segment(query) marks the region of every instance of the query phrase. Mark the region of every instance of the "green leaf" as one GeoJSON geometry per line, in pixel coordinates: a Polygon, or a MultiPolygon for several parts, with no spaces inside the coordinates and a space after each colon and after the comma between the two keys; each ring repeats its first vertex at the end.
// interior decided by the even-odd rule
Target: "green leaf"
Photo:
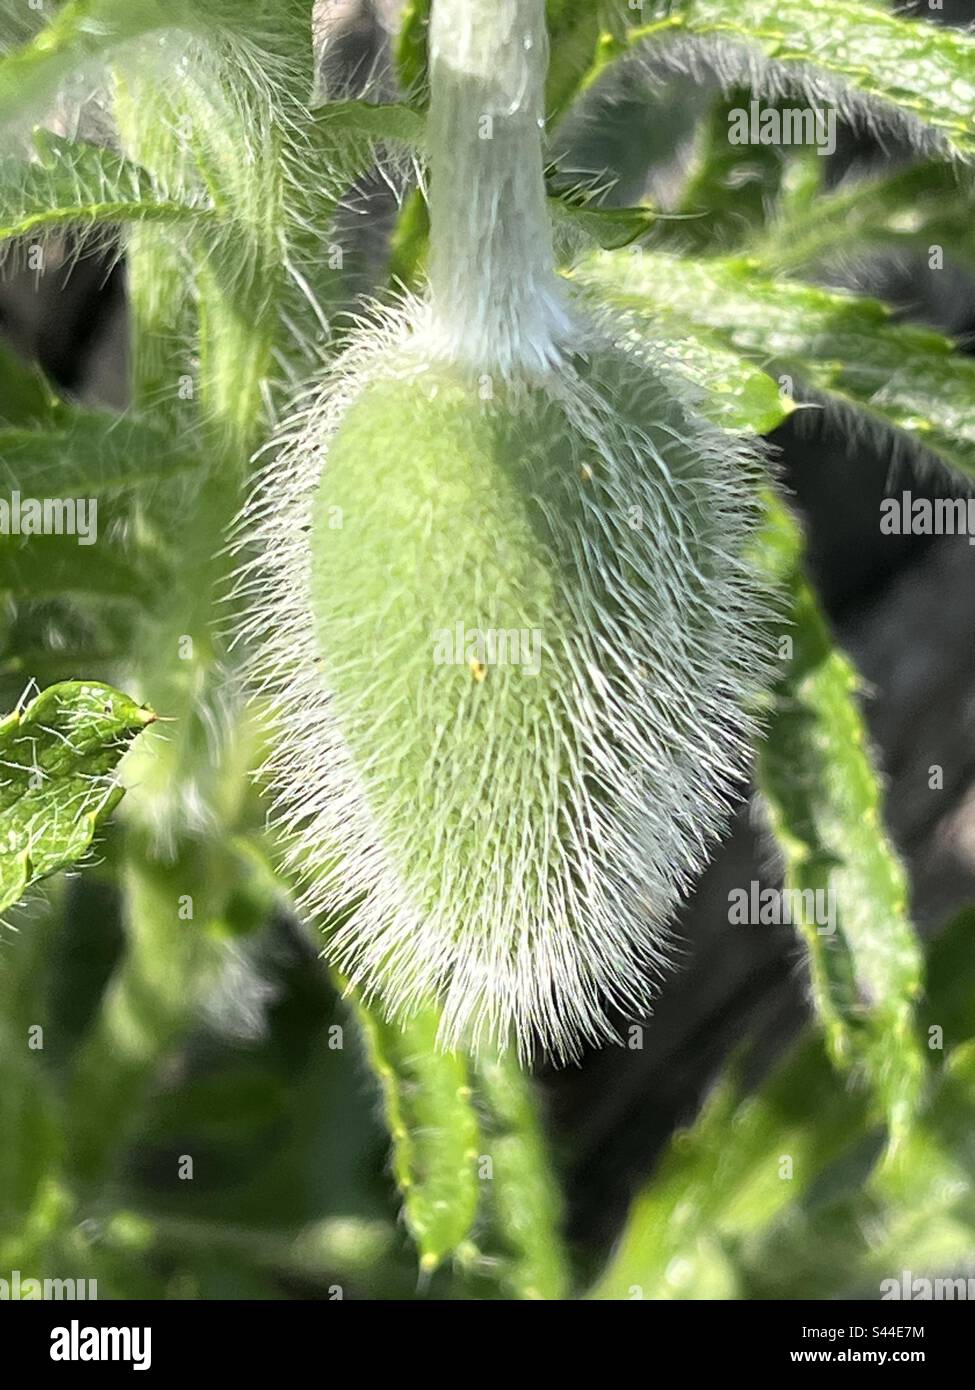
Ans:
{"type": "Polygon", "coordinates": [[[45,6],[45,14],[54,9],[53,16],[42,30],[0,60],[0,123],[11,121],[49,102],[63,81],[90,62],[104,59],[128,42],[162,30],[183,29],[190,33],[232,42],[242,32],[249,42],[266,47],[275,58],[284,53],[294,61],[307,46],[309,18],[307,0],[251,0],[243,7],[239,0],[68,0],[59,6],[45,6]]]}
{"type": "Polygon", "coordinates": [[[756,1094],[744,1099],[734,1068],[713,1093],[692,1128],[675,1134],[657,1171],[635,1201],[614,1255],[589,1296],[599,1300],[735,1299],[743,1297],[741,1274],[735,1259],[735,1247],[748,1233],[762,1230],[793,1201],[799,1201],[828,1164],[841,1154],[864,1124],[863,1096],[839,1084],[821,1045],[815,1039],[803,1045],[756,1094]],[[790,1161],[791,1179],[783,1177],[783,1157],[790,1161]]]}
{"type": "Polygon", "coordinates": [[[549,195],[548,204],[557,234],[563,230],[567,233],[570,244],[578,236],[590,247],[595,246],[610,250],[623,248],[647,233],[656,220],[656,213],[648,207],[605,208],[570,201],[563,195],[549,195]]]}
{"type": "Polygon", "coordinates": [[[815,197],[783,200],[767,227],[750,237],[740,251],[762,265],[765,275],[778,275],[821,266],[837,257],[882,252],[914,252],[927,258],[934,244],[970,267],[975,265],[975,188],[966,170],[944,163],[930,162],[915,165],[881,177],[855,179],[828,193],[817,188],[815,197]]]}
{"type": "Polygon", "coordinates": [[[844,411],[854,410],[890,431],[895,442],[920,448],[939,461],[975,476],[975,361],[956,352],[952,342],[935,331],[893,322],[890,309],[877,301],[786,280],[768,280],[755,262],[743,259],[695,260],[642,251],[638,254],[597,253],[572,272],[573,277],[611,304],[642,321],[645,333],[652,339],[656,313],[666,311],[674,323],[682,319],[690,333],[705,333],[777,376],[784,374],[804,383],[844,411]]]}
{"type": "Polygon", "coordinates": [[[406,0],[402,12],[395,52],[396,71],[402,87],[414,103],[421,107],[426,105],[429,99],[428,80],[428,31],[430,18],[431,0],[406,0]]]}
{"type": "Polygon", "coordinates": [[[404,286],[409,289],[417,289],[422,279],[428,248],[430,225],[428,204],[419,189],[415,189],[405,201],[391,238],[390,279],[394,287],[404,286]]]}
{"type": "Polygon", "coordinates": [[[375,103],[358,99],[330,102],[315,109],[313,126],[319,137],[341,159],[342,150],[373,149],[376,144],[402,145],[412,150],[422,149],[425,137],[425,120],[422,114],[403,103],[375,103]]]}
{"type": "MultiPolygon", "coordinates": [[[[617,1249],[591,1296],[598,1298],[792,1298],[879,1297],[881,1281],[910,1267],[916,1275],[944,1273],[967,1263],[975,1236],[975,1163],[970,1116],[975,1093],[975,1045],[964,1040],[933,1073],[932,1095],[893,1162],[876,1163],[882,1147],[863,1090],[839,1083],[822,1042],[816,1037],[802,1043],[751,1096],[744,1093],[733,1066],[690,1129],[674,1136],[655,1176],[637,1198],[617,1249]]],[[[975,1027],[975,957],[971,949],[972,909],[968,910],[929,948],[926,975],[927,1008],[931,1021],[940,1020],[946,1038],[968,1038],[975,1027]]]]}
{"type": "Polygon", "coordinates": [[[18,490],[23,497],[99,498],[154,483],[169,481],[203,467],[201,460],[166,432],[135,418],[65,406],[60,410],[56,427],[46,429],[0,428],[0,486],[18,490]]]}
{"type": "Polygon", "coordinates": [[[921,20],[908,20],[863,0],[676,0],[669,13],[604,44],[585,82],[590,86],[612,61],[644,44],[663,45],[689,37],[724,44],[724,69],[734,63],[734,50],[742,50],[741,80],[748,80],[750,62],[767,61],[784,76],[794,76],[798,85],[821,74],[857,98],[866,99],[874,113],[885,111],[916,126],[918,121],[941,135],[949,149],[966,156],[975,152],[975,39],[957,29],[921,20]]]}
{"type": "Polygon", "coordinates": [[[327,103],[316,108],[308,133],[311,148],[322,167],[322,177],[328,200],[333,208],[355,182],[372,169],[383,150],[397,151],[419,157],[425,142],[425,118],[420,112],[402,103],[376,103],[356,99],[327,103]]]}
{"type": "Polygon", "coordinates": [[[58,401],[53,389],[37,365],[25,361],[0,343],[0,428],[11,425],[20,426],[47,424],[55,419],[58,401]]]}
{"type": "MultiPolygon", "coordinates": [[[[112,519],[99,506],[99,500],[136,488],[146,489],[151,483],[167,484],[200,466],[198,459],[167,434],[134,419],[58,405],[54,413],[55,428],[0,428],[0,531],[0,590],[28,599],[72,593],[116,597],[146,603],[159,593],[165,561],[144,527],[130,537],[110,524],[112,519]],[[36,503],[48,511],[41,521],[48,534],[21,533],[39,523],[24,510],[36,503]]],[[[160,496],[167,497],[165,486],[159,487],[160,496]]]]}
{"type": "Polygon", "coordinates": [[[0,538],[0,591],[25,599],[79,595],[98,598],[118,598],[148,605],[158,593],[160,585],[159,565],[153,576],[124,543],[112,536],[103,536],[96,545],[78,545],[75,538],[50,534],[30,536],[21,544],[5,537],[0,538]]]}
{"type": "Polygon", "coordinates": [[[764,225],[770,203],[777,197],[786,167],[783,151],[774,145],[734,145],[729,140],[728,110],[747,106],[750,93],[746,88],[738,88],[715,104],[705,122],[697,144],[694,169],[682,193],[680,209],[685,216],[677,228],[685,247],[703,254],[733,248],[750,232],[764,225]]]}
{"type": "Polygon", "coordinates": [[[550,44],[550,60],[546,83],[546,110],[549,123],[554,125],[571,103],[594,62],[601,32],[604,6],[599,0],[589,0],[583,5],[574,0],[546,0],[546,18],[550,44]]]}
{"type": "Polygon", "coordinates": [[[387,1124],[391,1138],[393,1175],[402,1197],[407,1227],[420,1253],[421,1270],[429,1274],[460,1248],[471,1230],[478,1203],[478,1181],[475,1168],[479,1152],[479,1127],[473,1106],[468,1065],[462,1056],[437,1049],[438,1015],[431,1010],[419,1014],[402,1028],[386,1022],[352,994],[370,1065],[382,1089],[387,1124]]]}
{"type": "Polygon", "coordinates": [[[134,222],[198,223],[213,215],[210,207],[160,195],[146,170],[98,146],[70,141],[41,130],[35,133],[36,158],[30,161],[10,158],[0,161],[0,238],[9,239],[40,235],[53,229],[134,222]]]}
{"type": "MultiPolygon", "coordinates": [[[[781,391],[769,375],[744,357],[724,346],[717,338],[705,331],[690,333],[682,318],[664,313],[654,314],[651,338],[643,315],[630,316],[631,330],[646,347],[649,343],[670,368],[690,381],[701,393],[699,409],[719,426],[733,433],[769,434],[796,409],[791,398],[781,391]]],[[[621,323],[628,323],[625,313],[621,323]]]]}
{"type": "Polygon", "coordinates": [[[31,884],[80,859],[88,851],[100,820],[116,805],[122,793],[113,778],[118,763],[134,737],[156,719],[155,714],[110,687],[96,683],[68,682],[49,687],[22,709],[9,714],[0,724],[0,812],[3,818],[3,838],[0,847],[0,912],[20,899],[31,884]]]}
{"type": "Polygon", "coordinates": [[[477,1090],[485,1111],[485,1142],[492,1164],[490,1188],[492,1214],[497,1231],[508,1252],[501,1260],[500,1279],[503,1286],[514,1298],[551,1301],[567,1298],[569,1282],[569,1263],[562,1239],[563,1212],[561,1195],[551,1167],[544,1134],[540,1125],[530,1079],[522,1072],[515,1056],[509,1051],[503,1057],[479,1063],[476,1069],[477,1090]]]}
{"type": "Polygon", "coordinates": [[[898,1297],[924,1297],[922,1289],[912,1287],[914,1278],[943,1279],[967,1270],[975,1237],[975,1146],[970,1118],[975,1098],[975,1044],[966,1044],[947,1056],[929,1103],[895,1163],[869,1171],[865,1153],[853,1149],[845,1163],[825,1175],[805,1201],[785,1209],[767,1228],[746,1233],[738,1252],[743,1274],[743,1296],[751,1299],[834,1298],[838,1297],[876,1299],[890,1294],[892,1280],[898,1297]],[[903,1271],[908,1270],[908,1293],[903,1294],[903,1271]]]}
{"type": "Polygon", "coordinates": [[[808,946],[815,1002],[834,1058],[842,1065],[863,1067],[880,1099],[894,1149],[909,1131],[918,1101],[924,1065],[915,1034],[914,1008],[921,991],[921,953],[908,916],[906,873],[883,828],[881,792],[869,752],[864,721],[856,701],[860,683],[852,665],[835,647],[803,567],[800,528],[781,504],[771,501],[767,549],[776,578],[789,595],[789,612],[782,638],[792,643],[792,653],[774,696],[773,709],[759,757],[758,781],[785,864],[786,889],[803,894],[802,930],[808,946]]]}
{"type": "Polygon", "coordinates": [[[195,1],[197,14],[194,18],[194,5],[186,0],[67,0],[38,34],[0,60],[0,124],[23,115],[24,111],[48,102],[65,79],[87,61],[103,57],[123,43],[159,29],[184,25],[191,28],[205,26],[211,6],[195,1]]]}

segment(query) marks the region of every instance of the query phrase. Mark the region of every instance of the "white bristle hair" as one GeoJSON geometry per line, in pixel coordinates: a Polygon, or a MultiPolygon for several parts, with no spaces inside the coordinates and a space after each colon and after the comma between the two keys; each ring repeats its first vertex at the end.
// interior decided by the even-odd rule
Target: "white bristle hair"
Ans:
{"type": "Polygon", "coordinates": [[[651,347],[635,342],[624,321],[573,302],[553,272],[538,130],[546,49],[543,0],[498,0],[493,7],[438,0],[431,32],[433,108],[431,293],[380,311],[360,327],[326,382],[311,391],[277,437],[236,532],[243,560],[236,591],[252,687],[273,726],[267,767],[287,869],[302,885],[300,911],[327,927],[327,957],[390,1017],[404,1017],[437,999],[441,1009],[440,1043],[447,1047],[516,1046],[524,1058],[540,1046],[561,1061],[617,1036],[615,1018],[645,1016],[667,957],[673,911],[700,872],[747,773],[757,700],[771,667],[765,597],[745,558],[760,521],[761,450],[713,426],[698,412],[693,391],[651,347]],[[564,674],[545,729],[525,730],[526,749],[484,748],[485,767],[520,767],[532,786],[518,806],[488,778],[469,788],[448,775],[431,788],[435,803],[417,810],[435,826],[463,822],[464,798],[489,798],[504,832],[478,851],[475,871],[452,852],[447,829],[439,864],[420,870],[414,818],[385,814],[382,789],[395,786],[403,750],[381,745],[358,763],[337,720],[334,688],[343,671],[329,668],[312,610],[312,508],[337,433],[355,402],[376,382],[422,378],[430,364],[476,382],[481,373],[495,373],[513,410],[540,391],[556,406],[579,453],[604,462],[603,511],[588,529],[546,516],[575,571],[557,595],[568,618],[554,640],[564,674]],[[465,127],[492,108],[520,128],[476,166],[474,146],[457,148],[465,127]],[[592,364],[624,361],[630,410],[616,411],[592,364]],[[619,519],[638,506],[646,537],[627,547],[619,519]],[[709,551],[709,589],[701,595],[693,551],[702,538],[709,551]],[[692,458],[695,479],[676,478],[669,465],[692,458]],[[659,419],[652,437],[638,421],[659,419]],[[695,503],[708,523],[689,520],[695,503]],[[513,212],[503,192],[523,200],[513,212]]]}

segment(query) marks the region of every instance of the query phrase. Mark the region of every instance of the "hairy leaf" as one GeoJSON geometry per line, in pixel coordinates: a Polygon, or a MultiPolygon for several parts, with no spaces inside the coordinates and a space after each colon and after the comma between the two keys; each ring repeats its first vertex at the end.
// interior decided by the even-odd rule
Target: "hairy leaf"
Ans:
{"type": "MultiPolygon", "coordinates": [[[[106,59],[131,40],[176,29],[232,43],[241,37],[248,43],[264,49],[269,59],[284,54],[294,62],[308,42],[308,0],[252,0],[243,8],[238,0],[67,0],[56,11],[47,26],[0,60],[0,125],[36,111],[54,95],[61,83],[88,62],[106,59]]],[[[247,49],[237,46],[242,58],[247,49]]]]}
{"type": "Polygon", "coordinates": [[[35,134],[36,158],[31,160],[7,159],[0,161],[0,238],[8,239],[42,235],[51,229],[137,222],[199,223],[213,214],[209,207],[184,200],[160,196],[146,171],[106,149],[57,137],[41,130],[35,134]]]}
{"type": "Polygon", "coordinates": [[[760,1299],[892,1297],[935,1298],[964,1297],[950,1276],[963,1273],[969,1265],[975,1224],[975,1184],[972,1177],[975,1152],[970,1116],[975,1097],[975,1045],[970,1043],[951,1052],[937,1076],[932,1098],[894,1163],[870,1170],[868,1146],[852,1146],[849,1155],[808,1194],[806,1201],[783,1210],[767,1227],[746,1233],[739,1248],[744,1298],[760,1299]],[[934,1279],[946,1292],[934,1293],[934,1279]],[[929,1280],[928,1291],[914,1280],[929,1280]]]}
{"type": "Polygon", "coordinates": [[[96,545],[79,544],[75,537],[52,534],[29,536],[22,541],[0,537],[0,590],[23,599],[77,595],[98,598],[118,598],[148,604],[159,589],[159,575],[153,576],[125,544],[110,535],[102,536],[96,545]]]}
{"type": "Polygon", "coordinates": [[[767,547],[776,576],[789,595],[789,624],[781,639],[792,646],[775,698],[759,761],[759,782],[784,861],[786,889],[802,895],[801,925],[808,946],[816,1006],[836,1061],[865,1069],[881,1100],[894,1148],[907,1134],[918,1102],[923,1066],[915,1035],[914,1007],[921,991],[921,952],[908,916],[906,873],[884,831],[880,788],[869,752],[864,721],[856,702],[858,680],[852,664],[834,647],[817,599],[803,571],[799,528],[782,504],[771,503],[767,547]]]}
{"type": "Polygon", "coordinates": [[[884,113],[906,125],[929,127],[952,150],[964,156],[975,154],[975,39],[957,29],[920,20],[910,20],[863,0],[676,0],[665,15],[630,29],[626,35],[604,45],[586,81],[591,84],[614,58],[641,48],[650,60],[687,62],[687,55],[667,52],[682,40],[693,39],[708,45],[720,73],[774,93],[787,82],[805,84],[821,103],[838,104],[844,109],[884,113]]]}
{"type": "Polygon", "coordinates": [[[0,488],[17,489],[24,497],[96,498],[171,479],[203,467],[201,460],[167,433],[140,420],[72,407],[61,408],[56,426],[48,429],[0,428],[0,488]]]}
{"type": "Polygon", "coordinates": [[[596,246],[609,250],[625,247],[644,235],[655,222],[655,213],[649,207],[605,208],[572,201],[563,196],[550,195],[548,201],[557,236],[560,231],[565,231],[570,247],[577,236],[590,246],[596,246]]]}
{"type": "Polygon", "coordinates": [[[93,683],[69,682],[49,687],[29,703],[0,722],[0,812],[4,821],[0,848],[0,912],[19,900],[34,882],[81,858],[88,851],[99,822],[117,803],[122,793],[113,777],[117,766],[132,738],[155,720],[155,714],[108,686],[93,683]]]}
{"type": "Polygon", "coordinates": [[[572,273],[586,286],[598,289],[612,304],[642,318],[645,330],[651,337],[656,313],[662,310],[693,333],[704,332],[777,376],[795,377],[834,404],[892,430],[895,441],[919,446],[936,459],[975,475],[975,362],[955,351],[952,342],[937,332],[892,321],[889,308],[877,301],[794,282],[767,279],[755,263],[744,259],[693,260],[644,251],[640,254],[597,253],[572,273]]]}
{"type": "Polygon", "coordinates": [[[729,139],[728,109],[747,106],[749,91],[743,88],[737,88],[714,105],[704,125],[691,175],[682,193],[681,210],[685,215],[675,229],[686,247],[703,254],[733,248],[750,232],[764,224],[770,203],[778,194],[786,168],[782,150],[774,145],[734,145],[729,139]]]}
{"type": "Polygon", "coordinates": [[[422,148],[425,135],[425,122],[423,116],[411,107],[401,103],[375,103],[359,99],[332,102],[317,108],[315,112],[315,124],[322,136],[336,152],[340,153],[344,143],[353,146],[361,142],[400,144],[412,149],[422,148]]]}
{"type": "Polygon", "coordinates": [[[665,313],[654,314],[651,340],[646,324],[640,315],[631,318],[633,332],[646,344],[650,342],[672,369],[694,383],[701,391],[699,407],[704,414],[732,433],[768,434],[780,425],[795,408],[791,398],[780,390],[770,376],[747,358],[723,345],[715,336],[706,331],[689,333],[685,320],[665,313]]]}

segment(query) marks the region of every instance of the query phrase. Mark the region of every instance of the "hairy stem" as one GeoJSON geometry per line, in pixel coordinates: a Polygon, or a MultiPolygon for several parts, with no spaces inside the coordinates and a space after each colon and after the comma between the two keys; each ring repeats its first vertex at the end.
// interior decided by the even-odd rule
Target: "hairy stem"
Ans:
{"type": "Polygon", "coordinates": [[[542,135],[548,50],[544,0],[436,0],[431,24],[430,193],[431,237],[430,274],[434,331],[445,354],[488,371],[543,370],[558,359],[558,345],[569,327],[558,291],[543,176],[542,135]]]}

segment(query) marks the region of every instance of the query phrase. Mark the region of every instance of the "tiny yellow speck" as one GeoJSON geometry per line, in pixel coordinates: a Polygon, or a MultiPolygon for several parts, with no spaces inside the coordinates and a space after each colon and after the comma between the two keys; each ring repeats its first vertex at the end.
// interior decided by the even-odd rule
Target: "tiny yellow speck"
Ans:
{"type": "Polygon", "coordinates": [[[469,664],[472,675],[474,679],[477,683],[482,683],[486,677],[487,672],[487,668],[485,664],[475,659],[471,659],[469,664]]]}
{"type": "Polygon", "coordinates": [[[583,465],[580,471],[580,474],[582,481],[587,482],[591,481],[592,477],[592,471],[588,465],[583,465]]]}

